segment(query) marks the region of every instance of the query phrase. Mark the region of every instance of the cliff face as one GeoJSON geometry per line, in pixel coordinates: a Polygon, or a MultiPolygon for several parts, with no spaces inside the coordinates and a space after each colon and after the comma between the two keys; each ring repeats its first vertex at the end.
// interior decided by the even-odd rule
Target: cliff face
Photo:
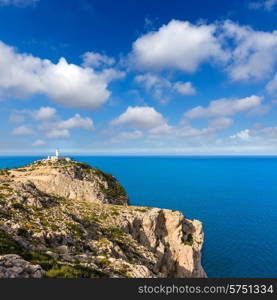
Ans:
{"type": "Polygon", "coordinates": [[[41,160],[30,165],[20,168],[15,169],[10,171],[11,176],[14,176],[14,180],[18,182],[32,182],[40,191],[73,200],[82,200],[90,202],[106,203],[126,205],[128,204],[128,198],[125,191],[118,181],[111,175],[103,172],[84,163],[64,160],[56,161],[41,160]]]}
{"type": "Polygon", "coordinates": [[[56,162],[40,161],[22,168],[10,170],[2,170],[0,177],[0,277],[109,277],[205,277],[206,275],[201,265],[201,250],[203,242],[203,235],[201,222],[188,220],[179,212],[156,208],[128,206],[128,199],[124,190],[117,180],[110,175],[78,162],[56,162]]]}

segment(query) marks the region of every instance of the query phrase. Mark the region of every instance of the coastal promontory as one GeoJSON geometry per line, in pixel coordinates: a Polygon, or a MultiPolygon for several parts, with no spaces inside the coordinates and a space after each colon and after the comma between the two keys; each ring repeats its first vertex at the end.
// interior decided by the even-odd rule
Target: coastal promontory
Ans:
{"type": "MultiPolygon", "coordinates": [[[[131,206],[124,188],[113,176],[98,169],[81,162],[70,160],[59,160],[53,161],[45,159],[37,161],[23,167],[0,170],[0,278],[30,278],[51,277],[74,278],[150,278],[163,277],[167,278],[186,277],[207,277],[201,265],[201,251],[204,238],[201,221],[185,219],[181,212],[158,208],[131,206]]],[[[138,190],[140,185],[138,181],[138,190]]]]}

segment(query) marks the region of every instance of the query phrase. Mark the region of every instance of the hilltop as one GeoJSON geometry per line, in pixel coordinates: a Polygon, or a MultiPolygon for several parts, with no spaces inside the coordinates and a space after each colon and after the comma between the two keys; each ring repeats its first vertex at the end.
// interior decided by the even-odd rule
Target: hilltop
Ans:
{"type": "Polygon", "coordinates": [[[204,238],[201,221],[186,219],[180,212],[157,208],[129,206],[127,194],[119,182],[111,175],[81,162],[63,160],[59,161],[40,160],[26,166],[9,170],[5,169],[0,170],[0,277],[22,277],[31,278],[50,277],[81,278],[108,277],[205,277],[206,275],[201,265],[201,250],[204,238]]]}

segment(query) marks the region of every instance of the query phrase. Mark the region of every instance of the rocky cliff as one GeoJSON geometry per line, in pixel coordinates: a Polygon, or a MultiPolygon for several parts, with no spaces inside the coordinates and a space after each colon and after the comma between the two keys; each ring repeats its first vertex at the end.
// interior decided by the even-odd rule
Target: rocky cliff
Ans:
{"type": "Polygon", "coordinates": [[[113,176],[85,164],[73,161],[52,161],[42,160],[23,167],[10,170],[0,170],[0,277],[8,277],[13,278],[20,277],[31,278],[48,277],[82,278],[108,277],[207,277],[201,265],[201,250],[203,242],[203,236],[202,225],[199,221],[186,219],[180,212],[156,208],[129,206],[125,190],[113,176]]]}

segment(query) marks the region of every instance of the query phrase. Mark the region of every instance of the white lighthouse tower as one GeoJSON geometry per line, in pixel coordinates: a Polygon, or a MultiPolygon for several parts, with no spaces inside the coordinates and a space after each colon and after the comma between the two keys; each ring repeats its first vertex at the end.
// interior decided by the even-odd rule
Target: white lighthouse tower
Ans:
{"type": "Polygon", "coordinates": [[[47,160],[50,161],[48,160],[55,161],[60,160],[71,161],[71,158],[61,156],[60,151],[58,148],[55,150],[55,156],[48,156],[47,160]]]}
{"type": "Polygon", "coordinates": [[[56,155],[57,160],[59,160],[60,156],[60,152],[59,149],[56,149],[55,153],[56,155]]]}

